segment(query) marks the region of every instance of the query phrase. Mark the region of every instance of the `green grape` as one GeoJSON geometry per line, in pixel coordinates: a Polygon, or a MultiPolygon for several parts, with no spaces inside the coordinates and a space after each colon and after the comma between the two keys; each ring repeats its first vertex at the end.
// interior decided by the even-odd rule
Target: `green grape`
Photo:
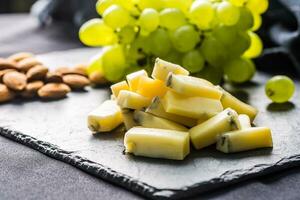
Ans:
{"type": "Polygon", "coordinates": [[[269,6],[269,0],[247,0],[247,2],[246,6],[254,13],[260,14],[265,13],[269,6]]]}
{"type": "Polygon", "coordinates": [[[223,64],[227,58],[227,51],[224,45],[220,42],[214,37],[211,35],[207,35],[209,36],[206,36],[202,43],[200,47],[200,50],[206,61],[211,65],[215,67],[219,67],[223,65],[223,64]]]}
{"type": "Polygon", "coordinates": [[[237,30],[234,26],[219,26],[214,29],[212,33],[213,33],[213,36],[225,46],[225,47],[230,48],[232,47],[236,40],[237,30]]]}
{"type": "Polygon", "coordinates": [[[158,29],[150,34],[148,38],[150,43],[149,45],[151,53],[156,56],[160,56],[162,57],[168,54],[168,53],[171,49],[171,42],[168,34],[167,31],[161,28],[158,28],[158,29]]]}
{"type": "Polygon", "coordinates": [[[233,4],[235,6],[241,7],[242,6],[248,1],[246,0],[229,0],[229,2],[233,4]]]}
{"type": "Polygon", "coordinates": [[[130,20],[130,16],[129,12],[122,7],[114,4],[106,9],[103,14],[103,19],[105,23],[114,29],[120,28],[124,27],[129,24],[130,20]]]}
{"type": "Polygon", "coordinates": [[[112,29],[108,26],[100,19],[91,19],[83,24],[80,29],[79,32],[79,37],[81,41],[82,42],[86,45],[91,46],[100,46],[109,45],[113,44],[117,42],[117,36],[112,29]]]}
{"type": "Polygon", "coordinates": [[[274,102],[277,103],[283,103],[289,101],[289,100],[293,95],[295,90],[295,86],[293,81],[288,77],[283,75],[277,75],[268,80],[265,86],[265,92],[267,96],[270,99],[274,102]]]}
{"type": "Polygon", "coordinates": [[[254,63],[250,60],[245,58],[236,58],[226,63],[224,67],[224,72],[228,80],[237,83],[242,83],[250,80],[254,75],[256,70],[255,67],[254,63]]]}
{"type": "Polygon", "coordinates": [[[195,73],[201,71],[203,69],[205,62],[205,60],[201,53],[197,50],[193,50],[188,52],[183,56],[182,60],[182,64],[184,68],[185,68],[192,73],[195,73]]]}
{"type": "Polygon", "coordinates": [[[223,78],[223,73],[222,68],[218,67],[213,67],[215,66],[207,65],[209,66],[205,66],[199,73],[193,74],[197,77],[205,79],[211,82],[216,85],[220,84],[223,78]]]}
{"type": "Polygon", "coordinates": [[[176,63],[174,64],[182,65],[182,56],[183,56],[181,52],[179,52],[174,49],[173,49],[164,57],[161,58],[169,62],[176,63]]]}
{"type": "Polygon", "coordinates": [[[134,27],[128,26],[125,27],[119,30],[118,34],[119,40],[119,42],[123,44],[127,44],[131,43],[135,39],[136,33],[134,29],[134,27]]]}
{"type": "Polygon", "coordinates": [[[256,33],[252,32],[248,32],[251,41],[250,46],[244,53],[243,56],[247,58],[255,58],[261,55],[263,49],[263,45],[262,41],[258,35],[256,33]]]}
{"type": "Polygon", "coordinates": [[[100,52],[100,53],[96,55],[91,58],[88,64],[87,69],[86,71],[88,75],[89,75],[94,72],[98,71],[99,72],[103,72],[102,63],[102,52],[100,52]]]}
{"type": "Polygon", "coordinates": [[[159,25],[160,21],[159,20],[159,14],[155,9],[151,8],[147,8],[143,10],[139,18],[139,24],[141,28],[142,29],[146,31],[151,32],[157,29],[159,25]]]}
{"type": "Polygon", "coordinates": [[[215,11],[213,5],[210,1],[202,0],[197,0],[193,2],[189,10],[189,11],[188,15],[192,23],[196,24],[199,28],[204,30],[209,29],[213,20],[215,16],[215,11]]]}
{"type": "Polygon", "coordinates": [[[160,24],[161,26],[170,30],[174,30],[179,27],[187,23],[185,17],[184,13],[179,9],[177,8],[164,8],[159,14],[160,20],[160,24]]]}
{"type": "Polygon", "coordinates": [[[198,42],[200,42],[200,35],[198,31],[196,31],[194,27],[190,25],[185,25],[180,27],[173,32],[171,36],[172,43],[175,49],[180,52],[186,52],[191,50],[194,49],[198,42]]]}
{"type": "Polygon", "coordinates": [[[232,44],[231,47],[229,49],[229,56],[233,57],[232,58],[240,56],[250,47],[251,42],[250,37],[247,32],[237,32],[237,34],[235,36],[236,38],[233,46],[232,44]]]}
{"type": "Polygon", "coordinates": [[[229,2],[224,1],[220,3],[219,3],[217,7],[217,16],[219,21],[223,24],[229,26],[235,25],[238,21],[240,16],[240,13],[239,8],[233,5],[229,2]]]}
{"type": "Polygon", "coordinates": [[[118,0],[118,3],[124,8],[131,14],[134,16],[138,16],[140,15],[140,11],[139,10],[136,6],[135,4],[135,0],[118,0]]]}
{"type": "Polygon", "coordinates": [[[108,80],[114,82],[119,81],[124,75],[126,67],[126,62],[125,57],[122,46],[120,45],[111,45],[113,46],[108,46],[103,49],[102,62],[103,73],[108,80]]]}
{"type": "Polygon", "coordinates": [[[135,0],[136,5],[137,5],[140,10],[143,10],[147,8],[153,8],[157,10],[162,10],[160,9],[164,8],[164,0],[135,0]]]}
{"type": "Polygon", "coordinates": [[[248,8],[244,7],[241,7],[239,8],[240,12],[240,17],[236,25],[234,25],[238,28],[237,29],[244,31],[248,30],[252,28],[254,24],[254,18],[251,12],[248,8]]]}
{"type": "Polygon", "coordinates": [[[262,18],[260,14],[254,13],[253,14],[254,23],[251,29],[252,31],[256,31],[261,27],[262,23],[262,18]]]}
{"type": "Polygon", "coordinates": [[[187,14],[188,11],[193,1],[194,0],[165,0],[165,7],[168,8],[175,8],[180,9],[183,13],[187,14]]]}
{"type": "Polygon", "coordinates": [[[119,0],[98,0],[96,4],[96,10],[99,15],[103,15],[104,11],[109,7],[114,4],[118,4],[119,2],[119,0]]]}

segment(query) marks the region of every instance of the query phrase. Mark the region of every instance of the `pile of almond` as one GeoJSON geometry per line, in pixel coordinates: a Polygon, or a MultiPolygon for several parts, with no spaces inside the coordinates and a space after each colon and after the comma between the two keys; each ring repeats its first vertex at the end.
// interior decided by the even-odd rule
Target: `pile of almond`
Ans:
{"type": "Polygon", "coordinates": [[[37,59],[32,53],[23,52],[21,53],[17,53],[12,55],[7,58],[0,58],[0,103],[9,101],[17,97],[28,98],[40,97],[42,99],[58,99],[63,98],[72,90],[80,90],[91,84],[102,84],[107,82],[102,75],[97,73],[93,73],[88,76],[86,72],[86,67],[83,63],[73,67],[59,67],[52,71],[37,59]]]}

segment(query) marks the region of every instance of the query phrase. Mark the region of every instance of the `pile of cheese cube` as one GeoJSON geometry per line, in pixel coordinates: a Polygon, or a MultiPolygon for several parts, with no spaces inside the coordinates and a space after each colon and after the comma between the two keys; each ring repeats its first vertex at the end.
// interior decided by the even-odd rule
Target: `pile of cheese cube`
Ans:
{"type": "Polygon", "coordinates": [[[272,147],[272,137],[270,129],[266,127],[251,127],[251,123],[257,115],[257,110],[251,106],[244,103],[230,94],[219,86],[215,86],[210,82],[206,80],[190,76],[188,71],[178,65],[157,58],[155,64],[151,77],[143,70],[127,75],[127,81],[122,81],[111,86],[112,94],[111,100],[106,101],[88,115],[88,127],[94,133],[111,131],[123,123],[127,130],[124,139],[125,152],[141,156],[181,160],[185,158],[190,152],[190,143],[198,150],[216,143],[216,148],[225,153],[238,152],[253,149],[267,147],[272,147]]]}

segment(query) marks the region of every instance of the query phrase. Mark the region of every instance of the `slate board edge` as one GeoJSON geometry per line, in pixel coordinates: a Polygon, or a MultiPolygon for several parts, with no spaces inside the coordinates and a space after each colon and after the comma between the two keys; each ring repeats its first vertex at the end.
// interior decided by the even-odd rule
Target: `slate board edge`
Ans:
{"type": "Polygon", "coordinates": [[[274,172],[291,167],[300,165],[300,155],[296,155],[282,159],[275,164],[265,165],[256,165],[249,169],[229,171],[225,172],[218,178],[212,179],[206,182],[203,182],[186,187],[179,190],[165,189],[158,189],[147,184],[132,178],[131,177],[115,171],[107,167],[76,155],[76,152],[71,152],[61,149],[57,146],[47,142],[42,141],[30,136],[11,129],[6,127],[0,127],[0,135],[29,147],[57,160],[62,161],[78,168],[92,175],[125,188],[129,190],[151,199],[179,199],[188,197],[222,187],[245,180],[274,172]]]}

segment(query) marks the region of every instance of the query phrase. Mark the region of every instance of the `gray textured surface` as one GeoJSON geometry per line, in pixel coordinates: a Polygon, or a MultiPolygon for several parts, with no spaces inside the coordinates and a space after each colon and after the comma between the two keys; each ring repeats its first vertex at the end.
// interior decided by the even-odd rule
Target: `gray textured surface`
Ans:
{"type": "MultiPolygon", "coordinates": [[[[265,78],[262,74],[255,78],[256,83],[243,88],[251,94],[250,102],[259,108],[261,112],[256,121],[256,125],[264,125],[272,127],[274,140],[274,150],[266,149],[231,155],[224,155],[211,148],[200,151],[195,151],[184,161],[180,162],[123,156],[122,133],[116,133],[112,135],[99,135],[95,137],[89,134],[85,122],[87,113],[109,96],[107,89],[92,90],[87,93],[71,93],[71,97],[60,101],[46,102],[41,103],[35,102],[8,104],[1,106],[1,115],[6,117],[0,121],[0,126],[26,134],[43,141],[50,142],[65,151],[56,151],[52,145],[40,143],[36,146],[37,142],[18,133],[2,130],[2,134],[17,139],[26,144],[31,141],[32,146],[47,154],[55,157],[101,177],[148,196],[157,197],[173,196],[177,197],[203,191],[242,179],[248,178],[254,175],[260,175],[292,165],[298,164],[300,139],[295,136],[299,130],[299,120],[290,120],[300,110],[292,104],[286,104],[281,108],[273,104],[268,104],[268,100],[263,96],[263,87],[257,87],[265,78]],[[33,129],[32,123],[36,124],[33,129]],[[88,159],[83,161],[82,157],[88,159]],[[43,146],[48,148],[39,148],[43,146]]],[[[66,63],[83,61],[89,56],[90,50],[80,50],[48,55],[40,58],[52,66],[66,63]]]]}

